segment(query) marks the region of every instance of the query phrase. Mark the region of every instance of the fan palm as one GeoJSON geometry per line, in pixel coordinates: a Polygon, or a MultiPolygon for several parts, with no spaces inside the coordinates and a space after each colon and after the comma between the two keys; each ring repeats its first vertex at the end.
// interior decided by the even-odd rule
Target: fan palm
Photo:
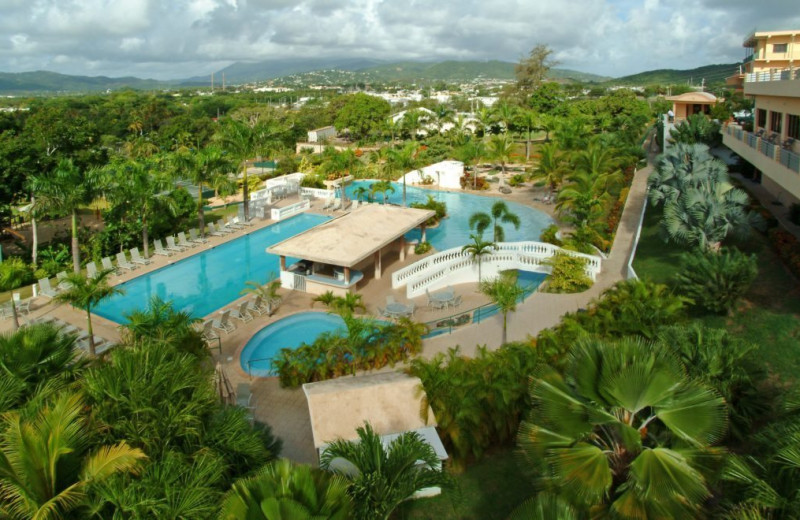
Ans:
{"type": "Polygon", "coordinates": [[[537,372],[532,383],[533,414],[520,428],[519,443],[529,462],[543,465],[543,485],[551,489],[574,506],[627,518],[695,518],[710,494],[705,468],[707,463],[720,453],[712,447],[725,433],[727,417],[725,402],[714,391],[688,379],[681,364],[668,352],[636,339],[625,339],[612,344],[593,339],[581,339],[570,350],[570,364],[565,377],[547,365],[537,372]]]}
{"type": "MultiPolygon", "coordinates": [[[[14,257],[7,259],[0,264],[0,291],[10,291],[23,285],[30,271],[28,267],[22,259],[14,257]]],[[[16,304],[12,293],[10,301],[12,316],[13,330],[16,331],[19,327],[19,322],[16,304]]]]}
{"type": "Polygon", "coordinates": [[[70,273],[65,280],[67,288],[55,297],[57,302],[68,303],[85,311],[87,318],[87,329],[89,345],[89,352],[92,357],[96,355],[93,332],[91,312],[93,307],[105,299],[124,292],[121,288],[109,286],[108,278],[114,271],[110,269],[102,269],[93,277],[85,276],[80,273],[70,273]]]}
{"type": "Polygon", "coordinates": [[[539,179],[543,180],[549,185],[551,189],[556,189],[562,181],[565,173],[562,156],[560,154],[557,147],[552,143],[547,143],[539,149],[540,156],[537,164],[534,170],[534,179],[539,179]]]}
{"type": "Polygon", "coordinates": [[[321,457],[320,464],[323,469],[345,468],[335,471],[349,479],[348,491],[353,501],[355,517],[361,520],[387,519],[400,503],[411,498],[417,491],[436,486],[445,486],[450,482],[441,469],[441,464],[433,448],[416,432],[404,432],[384,447],[379,434],[367,423],[357,429],[358,441],[337,440],[328,445],[321,457]],[[345,464],[338,464],[340,458],[345,464]]]}
{"type": "Polygon", "coordinates": [[[254,476],[236,481],[224,501],[219,516],[220,520],[295,520],[310,519],[321,520],[346,520],[349,516],[352,508],[350,499],[347,493],[347,481],[340,476],[328,474],[305,465],[295,465],[283,458],[266,466],[254,476]]]}
{"type": "Polygon", "coordinates": [[[726,166],[720,161],[714,159],[706,145],[696,145],[678,144],[658,157],[655,167],[648,180],[648,189],[650,203],[656,206],[676,201],[680,195],[693,188],[710,187],[717,184],[729,185],[729,179],[726,166]]]}
{"type": "Polygon", "coordinates": [[[505,239],[505,235],[502,223],[513,225],[515,229],[519,229],[521,222],[518,215],[512,212],[504,201],[496,201],[491,208],[491,215],[493,223],[493,242],[503,242],[505,239]]]}
{"type": "Polygon", "coordinates": [[[492,280],[481,282],[480,287],[480,291],[489,297],[494,304],[498,307],[503,317],[503,324],[501,341],[501,345],[507,344],[507,321],[508,313],[516,311],[516,305],[518,301],[524,293],[523,288],[517,284],[517,273],[514,271],[507,271],[502,273],[496,278],[492,280]]]}
{"type": "Polygon", "coordinates": [[[0,443],[0,503],[0,516],[13,519],[29,519],[53,520],[65,518],[85,504],[87,488],[116,474],[125,472],[136,473],[139,461],[146,457],[141,450],[129,447],[125,442],[100,447],[89,454],[90,438],[93,432],[90,421],[85,420],[82,412],[84,405],[77,394],[65,394],[43,409],[31,420],[23,420],[19,413],[9,412],[2,419],[2,439],[0,443]]]}
{"type": "Polygon", "coordinates": [[[51,173],[31,178],[31,188],[37,199],[39,204],[61,211],[69,213],[71,217],[71,229],[72,239],[71,244],[74,272],[79,274],[81,266],[78,233],[78,209],[92,202],[99,193],[101,178],[99,171],[94,169],[84,171],[79,168],[69,159],[61,159],[51,173]]]}
{"type": "Polygon", "coordinates": [[[462,247],[462,252],[467,253],[474,262],[477,263],[478,269],[478,282],[480,283],[482,279],[481,268],[483,256],[490,254],[495,250],[497,246],[495,243],[483,241],[481,235],[471,234],[470,236],[472,242],[462,247]]]}

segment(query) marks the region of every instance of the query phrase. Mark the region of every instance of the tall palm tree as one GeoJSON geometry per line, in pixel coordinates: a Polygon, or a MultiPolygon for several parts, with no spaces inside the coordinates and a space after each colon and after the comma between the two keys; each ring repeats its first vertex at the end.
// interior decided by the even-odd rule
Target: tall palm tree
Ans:
{"type": "Polygon", "coordinates": [[[78,209],[92,202],[99,193],[101,176],[99,171],[94,169],[83,171],[74,164],[71,159],[61,159],[55,169],[47,174],[35,177],[31,181],[32,190],[41,204],[70,214],[71,220],[73,269],[75,273],[79,273],[81,267],[78,231],[78,209]]]}
{"type": "Polygon", "coordinates": [[[460,148],[456,150],[457,158],[462,161],[463,161],[466,166],[472,166],[473,170],[473,189],[477,189],[477,181],[478,177],[477,166],[483,158],[488,154],[483,139],[472,138],[460,148]]]}
{"type": "Polygon", "coordinates": [[[0,505],[0,516],[13,519],[32,518],[46,520],[56,520],[69,517],[85,505],[87,489],[119,473],[137,473],[139,462],[146,457],[141,450],[129,446],[124,441],[113,445],[101,446],[89,454],[90,439],[94,432],[92,425],[83,415],[84,404],[77,394],[62,394],[51,404],[42,409],[34,419],[24,420],[18,412],[9,412],[3,416],[0,440],[0,495],[3,499],[0,505]]]}
{"type": "Polygon", "coordinates": [[[517,107],[505,101],[501,101],[492,107],[491,111],[494,118],[502,127],[502,132],[510,138],[512,125],[514,122],[519,112],[517,107]]]}
{"type": "Polygon", "coordinates": [[[247,160],[266,152],[274,150],[277,146],[277,130],[273,121],[265,121],[246,122],[241,120],[229,119],[225,123],[219,133],[214,136],[226,151],[241,165],[243,182],[242,186],[244,215],[246,220],[249,220],[249,209],[247,160]]]}
{"type": "Polygon", "coordinates": [[[493,242],[503,242],[505,239],[505,233],[502,224],[512,224],[517,231],[521,224],[519,216],[512,212],[504,201],[496,201],[491,208],[491,214],[493,222],[493,242]]]}
{"type": "MultiPolygon", "coordinates": [[[[21,286],[27,278],[30,269],[21,258],[13,257],[5,260],[0,263],[0,291],[11,291],[21,286]]],[[[10,301],[12,316],[13,330],[16,331],[19,327],[19,322],[16,304],[12,293],[10,301]]]]}
{"type": "Polygon", "coordinates": [[[329,474],[306,465],[295,465],[286,458],[266,465],[254,476],[234,482],[231,490],[224,500],[219,517],[222,520],[280,520],[297,519],[344,520],[349,519],[352,508],[351,500],[347,493],[347,481],[341,476],[329,474]]]}
{"type": "Polygon", "coordinates": [[[472,242],[462,247],[462,252],[467,253],[478,266],[478,282],[480,283],[482,280],[481,268],[483,256],[489,254],[497,248],[496,243],[484,241],[480,235],[472,234],[470,236],[472,242]]]}
{"type": "Polygon", "coordinates": [[[398,148],[393,148],[387,152],[387,165],[390,171],[395,173],[399,172],[403,173],[403,187],[402,200],[403,206],[406,206],[406,173],[416,168],[417,164],[416,156],[419,150],[417,143],[411,142],[404,145],[398,148]]]}
{"type": "Polygon", "coordinates": [[[93,332],[91,312],[93,307],[105,299],[124,292],[121,288],[109,286],[108,278],[114,271],[110,269],[102,269],[93,277],[85,276],[80,273],[70,273],[65,280],[67,288],[55,297],[56,301],[70,304],[85,311],[87,319],[87,330],[89,341],[89,353],[93,358],[96,354],[93,332]]]}
{"type": "Polygon", "coordinates": [[[712,446],[725,434],[727,411],[723,400],[715,391],[687,378],[684,368],[671,353],[637,339],[624,339],[612,344],[590,338],[579,340],[572,348],[566,376],[547,366],[537,372],[531,387],[533,405],[531,417],[522,424],[518,441],[529,463],[537,466],[547,477],[539,483],[581,510],[627,518],[695,518],[709,496],[709,469],[720,452],[712,446]]]}
{"type": "Polygon", "coordinates": [[[362,520],[387,519],[400,503],[411,498],[413,494],[425,488],[448,485],[449,481],[433,448],[416,432],[402,433],[385,448],[379,436],[367,422],[364,427],[357,428],[358,441],[337,440],[330,444],[321,456],[320,466],[325,469],[332,469],[349,480],[348,491],[353,501],[355,518],[362,520]],[[336,469],[338,458],[350,464],[353,469],[336,469]]]}
{"type": "Polygon", "coordinates": [[[223,195],[235,192],[235,182],[229,177],[228,172],[233,168],[233,164],[219,147],[213,146],[208,146],[197,151],[181,150],[172,155],[170,159],[178,176],[185,176],[194,184],[198,186],[197,208],[198,224],[201,235],[205,236],[204,207],[202,194],[204,186],[213,187],[215,191],[223,195]]]}
{"type": "Polygon", "coordinates": [[[517,273],[514,271],[507,271],[502,273],[496,279],[481,282],[480,287],[480,291],[489,297],[494,304],[497,305],[503,316],[503,324],[501,341],[501,345],[507,344],[507,321],[508,313],[516,311],[516,307],[517,301],[521,298],[524,293],[524,289],[517,284],[517,273]]]}
{"type": "Polygon", "coordinates": [[[382,196],[384,205],[386,204],[387,198],[386,192],[394,193],[395,189],[390,181],[379,181],[370,185],[370,193],[374,196],[379,192],[382,196]]]}
{"type": "Polygon", "coordinates": [[[489,153],[492,158],[500,163],[503,176],[505,176],[506,170],[506,164],[510,162],[514,146],[513,140],[506,134],[499,134],[491,137],[489,141],[489,153]]]}
{"type": "Polygon", "coordinates": [[[134,310],[124,315],[127,320],[121,328],[125,342],[135,346],[150,341],[157,341],[175,348],[202,356],[208,352],[206,348],[201,334],[193,326],[201,320],[192,316],[189,312],[176,310],[172,302],[166,301],[155,295],[151,299],[146,310],[134,310]]]}
{"type": "Polygon", "coordinates": [[[525,131],[526,141],[526,161],[530,160],[530,156],[532,137],[533,132],[538,128],[540,119],[538,114],[534,111],[529,109],[518,110],[515,119],[515,121],[518,126],[525,131]]]}
{"type": "Polygon", "coordinates": [[[478,237],[482,238],[484,233],[489,227],[492,223],[492,216],[484,212],[476,212],[471,215],[469,219],[468,224],[470,229],[474,229],[478,237]]]}
{"type": "Polygon", "coordinates": [[[537,164],[534,170],[534,179],[541,179],[545,181],[551,189],[556,189],[561,183],[565,173],[562,156],[554,143],[545,143],[539,150],[540,156],[537,164]]]}

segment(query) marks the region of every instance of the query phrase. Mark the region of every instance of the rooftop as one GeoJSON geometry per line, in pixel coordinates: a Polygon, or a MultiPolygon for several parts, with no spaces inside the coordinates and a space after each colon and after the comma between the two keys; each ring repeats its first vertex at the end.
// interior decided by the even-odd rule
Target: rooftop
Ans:
{"type": "Polygon", "coordinates": [[[323,224],[267,248],[267,253],[313,261],[336,266],[352,267],[435,215],[435,211],[386,205],[368,204],[359,207],[346,215],[323,224]]]}
{"type": "Polygon", "coordinates": [[[673,101],[689,103],[701,103],[699,104],[717,103],[717,98],[713,94],[706,92],[689,92],[678,95],[664,98],[669,101],[673,101]]]}

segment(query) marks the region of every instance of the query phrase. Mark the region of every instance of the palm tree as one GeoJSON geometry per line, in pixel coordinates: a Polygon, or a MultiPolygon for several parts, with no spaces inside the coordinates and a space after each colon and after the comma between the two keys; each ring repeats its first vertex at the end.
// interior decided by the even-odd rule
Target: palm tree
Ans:
{"type": "Polygon", "coordinates": [[[363,295],[348,292],[343,296],[335,297],[331,304],[331,308],[338,314],[345,316],[351,316],[358,310],[366,311],[366,308],[363,302],[363,295]]]}
{"type": "Polygon", "coordinates": [[[492,136],[489,142],[489,155],[495,160],[500,162],[502,175],[505,176],[506,170],[506,164],[511,161],[511,158],[514,146],[513,140],[508,137],[506,133],[498,135],[492,136]]]}
{"type": "Polygon", "coordinates": [[[495,243],[483,241],[481,235],[471,234],[472,243],[470,243],[462,247],[462,252],[467,253],[478,266],[478,282],[480,283],[482,279],[481,271],[482,257],[492,252],[497,247],[495,243]]]}
{"type": "Polygon", "coordinates": [[[578,509],[600,515],[630,518],[692,518],[697,516],[710,494],[707,472],[720,452],[711,447],[724,435],[727,419],[725,403],[715,391],[687,378],[684,367],[668,352],[637,339],[624,339],[614,343],[589,338],[579,340],[572,348],[566,377],[547,365],[537,372],[531,387],[533,405],[531,417],[522,424],[518,441],[528,462],[537,466],[547,477],[539,482],[578,509]]]}
{"type": "Polygon", "coordinates": [[[516,106],[512,105],[505,101],[501,101],[493,106],[491,111],[495,121],[501,124],[503,133],[510,136],[512,125],[516,118],[519,110],[516,106]]]}
{"type": "Polygon", "coordinates": [[[91,315],[92,308],[108,297],[124,293],[122,289],[110,286],[107,279],[114,271],[110,269],[102,269],[93,277],[85,276],[80,273],[70,273],[65,280],[67,288],[55,297],[56,301],[69,304],[85,310],[87,318],[87,330],[89,342],[89,352],[92,357],[96,356],[91,315]]]}
{"type": "Polygon", "coordinates": [[[329,474],[306,465],[295,465],[286,458],[267,465],[254,476],[234,482],[231,490],[223,502],[219,518],[223,520],[271,520],[294,519],[345,520],[350,517],[352,506],[351,501],[347,493],[347,481],[340,476],[329,474]]]}
{"type": "Polygon", "coordinates": [[[313,298],[311,302],[311,306],[313,307],[315,303],[320,303],[329,308],[331,308],[337,297],[331,290],[328,290],[323,293],[318,295],[313,298]]]}
{"type": "Polygon", "coordinates": [[[498,307],[503,316],[503,327],[502,332],[501,345],[507,344],[507,317],[509,312],[515,312],[517,301],[521,298],[524,293],[524,289],[517,284],[517,273],[514,271],[505,271],[499,276],[492,280],[481,282],[480,287],[480,291],[489,297],[494,304],[498,307]]]}
{"type": "Polygon", "coordinates": [[[488,154],[483,140],[474,138],[471,139],[456,151],[457,157],[459,160],[463,161],[466,166],[472,166],[473,170],[473,189],[477,189],[477,180],[478,176],[477,167],[478,163],[488,154]]]}
{"type": "Polygon", "coordinates": [[[91,170],[83,171],[73,164],[72,159],[61,159],[51,173],[31,178],[31,188],[41,205],[69,213],[71,217],[73,270],[79,274],[81,266],[78,232],[78,208],[91,203],[99,192],[100,177],[99,170],[91,170]]]}
{"type": "MultiPolygon", "coordinates": [[[[5,260],[0,263],[0,291],[11,291],[22,286],[31,271],[21,258],[13,257],[5,260]]],[[[19,327],[19,322],[16,304],[12,294],[10,300],[12,315],[13,330],[16,331],[19,327]]]]}
{"type": "Polygon", "coordinates": [[[539,149],[540,155],[538,162],[534,170],[534,179],[541,179],[545,181],[551,189],[556,189],[562,181],[564,174],[563,159],[554,143],[546,143],[539,149]]]}
{"type": "Polygon", "coordinates": [[[387,153],[387,165],[390,172],[403,172],[403,195],[402,200],[403,206],[406,206],[406,173],[416,168],[416,158],[419,148],[416,142],[410,142],[399,148],[392,148],[387,153]]]}
{"type": "Polygon", "coordinates": [[[353,190],[353,194],[359,202],[363,200],[364,198],[369,196],[370,192],[368,188],[364,186],[358,186],[353,190]]]}
{"type": "Polygon", "coordinates": [[[386,192],[394,193],[395,189],[390,181],[379,181],[370,185],[370,192],[374,197],[376,193],[382,194],[383,204],[386,204],[387,198],[386,192]]]}
{"type": "Polygon", "coordinates": [[[477,235],[482,238],[484,233],[489,227],[492,223],[492,217],[488,214],[484,212],[476,212],[471,215],[469,219],[468,224],[470,229],[474,229],[477,235]]]}
{"type": "Polygon", "coordinates": [[[530,156],[532,137],[533,132],[538,128],[540,119],[538,115],[534,110],[524,109],[517,112],[515,120],[519,127],[525,130],[526,140],[526,161],[530,160],[530,156]]]}
{"type": "Polygon", "coordinates": [[[491,214],[493,222],[493,242],[503,242],[505,238],[504,230],[501,223],[509,224],[513,225],[515,229],[519,229],[521,222],[518,215],[512,212],[504,201],[496,201],[491,208],[491,214]]]}
{"type": "Polygon", "coordinates": [[[182,175],[186,175],[191,182],[198,186],[197,208],[198,224],[201,235],[205,237],[204,205],[203,200],[203,186],[212,186],[217,193],[228,194],[235,190],[235,182],[231,180],[228,174],[233,165],[220,148],[213,146],[208,146],[196,151],[182,150],[172,155],[171,160],[175,169],[182,175]]]}
{"type": "Polygon", "coordinates": [[[328,445],[321,457],[320,466],[325,469],[333,470],[349,480],[348,491],[353,501],[355,518],[362,520],[388,519],[397,506],[422,489],[449,484],[449,479],[441,470],[441,464],[433,448],[416,432],[406,432],[397,437],[386,448],[370,424],[366,423],[364,427],[357,428],[358,441],[337,440],[328,445]],[[352,465],[352,469],[336,469],[338,458],[352,465]]]}
{"type": "Polygon", "coordinates": [[[3,498],[0,513],[4,518],[55,520],[73,517],[69,515],[84,506],[87,488],[121,473],[137,473],[139,462],[146,457],[141,450],[131,447],[123,441],[113,445],[102,446],[89,453],[90,440],[94,432],[91,422],[83,416],[84,403],[77,394],[64,394],[40,411],[35,418],[25,421],[19,412],[8,412],[2,419],[0,450],[0,494],[3,498]]]}
{"type": "Polygon", "coordinates": [[[655,167],[648,180],[649,202],[655,206],[676,201],[682,194],[692,189],[709,188],[718,184],[729,186],[730,182],[726,165],[712,156],[707,146],[703,145],[695,145],[677,144],[666,152],[658,157],[655,167]]]}
{"type": "Polygon", "coordinates": [[[202,355],[207,353],[202,336],[193,326],[201,320],[198,318],[194,318],[189,312],[176,310],[172,302],[161,299],[158,295],[154,295],[151,299],[146,310],[133,310],[125,315],[127,322],[121,326],[126,342],[132,345],[140,345],[145,342],[156,341],[172,346],[180,350],[202,355]]]}
{"type": "Polygon", "coordinates": [[[249,220],[249,209],[247,160],[272,150],[276,147],[276,130],[272,121],[264,122],[256,121],[251,123],[239,120],[229,119],[215,137],[226,151],[241,165],[243,182],[242,186],[244,215],[246,220],[249,220]]]}

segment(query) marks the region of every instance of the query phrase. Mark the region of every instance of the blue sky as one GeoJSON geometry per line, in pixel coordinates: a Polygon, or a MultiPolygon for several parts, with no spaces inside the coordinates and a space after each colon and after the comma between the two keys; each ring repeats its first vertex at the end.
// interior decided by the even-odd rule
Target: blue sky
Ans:
{"type": "Polygon", "coordinates": [[[745,55],[740,43],[754,29],[800,29],[800,9],[796,0],[570,0],[562,2],[541,0],[55,0],[0,0],[0,71],[50,70],[69,74],[149,77],[167,79],[204,75],[238,61],[256,61],[274,58],[334,57],[355,56],[387,60],[494,59],[517,61],[539,42],[551,46],[561,67],[612,76],[618,76],[658,68],[687,68],[716,63],[734,63],[745,55]]]}

